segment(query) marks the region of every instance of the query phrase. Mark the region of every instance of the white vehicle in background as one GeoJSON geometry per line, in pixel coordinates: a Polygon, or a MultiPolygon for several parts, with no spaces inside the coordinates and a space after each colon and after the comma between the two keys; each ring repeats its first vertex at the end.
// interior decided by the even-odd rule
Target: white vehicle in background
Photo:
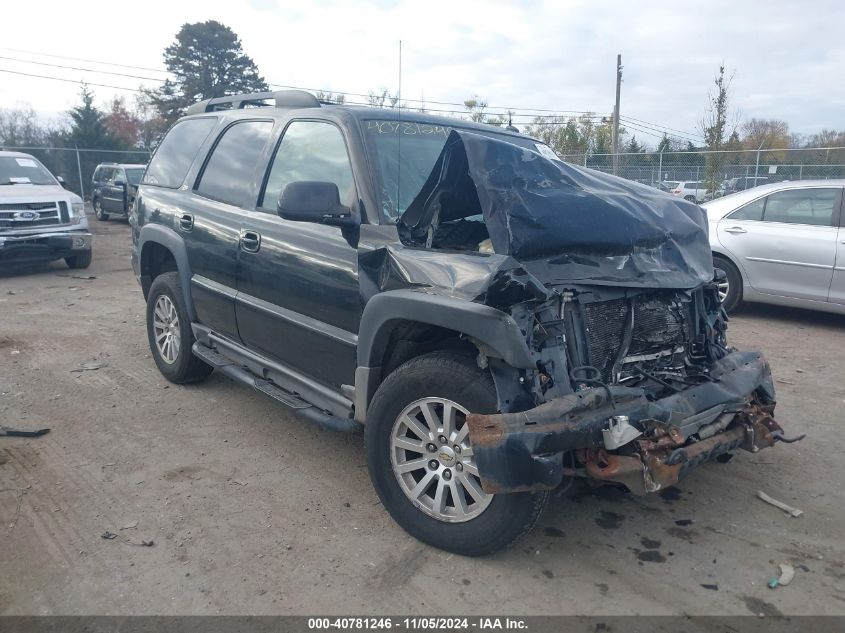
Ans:
{"type": "Polygon", "coordinates": [[[59,180],[52,175],[47,168],[31,155],[17,152],[0,151],[0,266],[6,267],[11,264],[25,264],[63,259],[70,268],[88,268],[92,259],[92,237],[89,231],[82,199],[75,193],[65,190],[59,180]]]}
{"type": "Polygon", "coordinates": [[[725,308],[729,313],[742,302],[760,302],[845,313],[845,228],[843,224],[843,191],[845,180],[790,181],[760,186],[714,200],[703,205],[707,212],[715,268],[725,271],[726,277],[720,285],[720,294],[725,308]]]}
{"type": "Polygon", "coordinates": [[[674,188],[669,191],[672,195],[683,198],[686,200],[697,203],[703,202],[707,193],[706,183],[701,181],[681,181],[676,184],[674,188]]]}

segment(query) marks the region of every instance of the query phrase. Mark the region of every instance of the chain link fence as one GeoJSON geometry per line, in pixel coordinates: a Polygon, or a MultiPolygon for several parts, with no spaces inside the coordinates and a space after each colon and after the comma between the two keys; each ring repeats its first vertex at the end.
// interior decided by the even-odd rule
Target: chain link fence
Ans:
{"type": "Polygon", "coordinates": [[[24,147],[0,146],[0,150],[19,151],[32,155],[45,165],[54,175],[63,179],[66,188],[76,193],[85,199],[89,199],[92,179],[94,171],[99,164],[108,162],[146,164],[150,157],[150,152],[143,150],[113,150],[78,148],[34,147],[24,147]]]}
{"type": "MultiPolygon", "coordinates": [[[[712,196],[763,183],[796,180],[845,178],[845,147],[768,150],[647,152],[618,154],[615,169],[613,154],[569,154],[562,156],[563,160],[609,173],[652,186],[666,188],[677,182],[694,181],[703,183],[712,196]]],[[[29,147],[0,147],[0,149],[26,152],[38,158],[54,175],[63,177],[66,187],[84,198],[90,197],[91,181],[96,165],[107,162],[147,164],[151,153],[144,150],[125,151],[83,148],[29,147]]]]}
{"type": "Polygon", "coordinates": [[[736,188],[738,181],[740,186],[784,181],[845,178],[845,147],[767,150],[699,151],[620,153],[617,157],[616,169],[612,154],[567,154],[564,160],[609,173],[615,173],[621,177],[656,187],[661,184],[689,181],[704,182],[707,189],[719,195],[727,189],[736,188]]]}

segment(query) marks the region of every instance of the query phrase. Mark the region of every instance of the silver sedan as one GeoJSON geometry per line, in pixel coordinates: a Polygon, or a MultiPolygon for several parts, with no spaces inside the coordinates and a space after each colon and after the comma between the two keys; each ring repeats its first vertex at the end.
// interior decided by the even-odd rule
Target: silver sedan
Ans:
{"type": "Polygon", "coordinates": [[[845,313],[845,214],[843,210],[843,191],[845,180],[820,180],[775,183],[761,186],[711,201],[703,205],[708,214],[710,237],[715,266],[727,274],[719,287],[726,311],[732,311],[742,302],[760,302],[845,313]]]}

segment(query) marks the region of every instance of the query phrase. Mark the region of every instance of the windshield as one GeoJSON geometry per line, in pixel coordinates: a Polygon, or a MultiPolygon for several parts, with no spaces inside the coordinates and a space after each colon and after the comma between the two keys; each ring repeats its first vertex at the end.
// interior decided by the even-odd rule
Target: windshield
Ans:
{"type": "Polygon", "coordinates": [[[136,186],[140,183],[145,171],[143,168],[136,168],[132,169],[126,168],[126,176],[129,184],[136,186]]]}
{"type": "MultiPolygon", "coordinates": [[[[381,183],[381,201],[385,219],[392,222],[402,215],[418,194],[429,176],[451,132],[454,127],[415,121],[379,120],[363,120],[364,133],[369,149],[376,159],[381,183]]],[[[474,133],[521,146],[540,153],[548,158],[556,158],[551,148],[528,138],[473,129],[474,133]]]]}
{"type": "Polygon", "coordinates": [[[26,156],[0,156],[0,185],[28,184],[45,185],[56,185],[57,183],[55,179],[45,167],[34,158],[26,156]]]}

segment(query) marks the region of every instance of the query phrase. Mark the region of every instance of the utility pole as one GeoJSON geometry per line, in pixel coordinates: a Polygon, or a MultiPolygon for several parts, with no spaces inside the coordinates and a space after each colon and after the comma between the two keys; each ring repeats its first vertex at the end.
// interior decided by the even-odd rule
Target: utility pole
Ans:
{"type": "Polygon", "coordinates": [[[618,170],[619,138],[620,97],[622,74],[622,69],[621,54],[617,54],[616,91],[615,105],[613,115],[612,148],[613,153],[612,162],[613,173],[617,174],[618,170]]]}

